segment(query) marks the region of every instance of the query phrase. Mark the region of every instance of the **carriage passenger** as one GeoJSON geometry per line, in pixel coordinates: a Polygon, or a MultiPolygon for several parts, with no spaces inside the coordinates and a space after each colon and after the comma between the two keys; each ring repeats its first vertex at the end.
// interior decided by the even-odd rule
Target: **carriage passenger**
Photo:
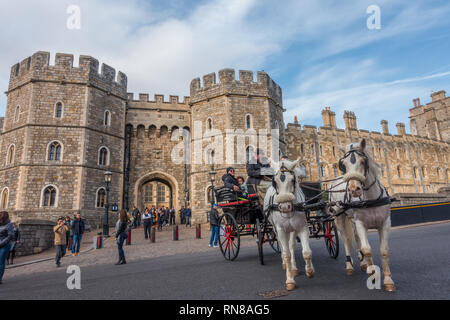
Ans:
{"type": "Polygon", "coordinates": [[[248,192],[248,188],[245,182],[245,180],[242,176],[238,176],[237,179],[237,180],[239,184],[240,190],[242,194],[241,195],[243,199],[243,200],[247,200],[249,194],[248,192]]]}
{"type": "Polygon", "coordinates": [[[235,177],[235,172],[234,168],[230,167],[229,166],[226,170],[226,174],[222,176],[222,181],[224,182],[224,186],[236,192],[239,192],[240,190],[239,184],[236,178],[235,177]]]}

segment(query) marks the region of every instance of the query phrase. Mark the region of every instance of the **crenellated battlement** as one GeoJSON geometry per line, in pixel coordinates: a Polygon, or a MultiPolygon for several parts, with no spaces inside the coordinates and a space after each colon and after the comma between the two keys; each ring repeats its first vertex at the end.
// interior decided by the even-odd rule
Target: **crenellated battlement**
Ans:
{"type": "Polygon", "coordinates": [[[239,79],[236,79],[236,73],[234,69],[223,69],[218,72],[218,77],[216,77],[216,73],[210,73],[203,76],[201,82],[200,78],[196,78],[191,81],[190,88],[191,102],[197,102],[206,99],[210,99],[217,96],[229,94],[233,94],[251,96],[267,96],[274,100],[278,105],[282,106],[282,91],[280,86],[275,81],[270,78],[268,74],[263,71],[258,71],[256,81],[254,81],[254,74],[252,71],[240,70],[238,72],[239,79]]]}
{"type": "Polygon", "coordinates": [[[73,66],[74,58],[73,54],[55,53],[55,65],[50,65],[50,52],[38,51],[31,56],[12,66],[10,76],[9,91],[30,81],[41,81],[67,83],[84,83],[95,86],[106,91],[125,97],[127,85],[127,77],[124,73],[119,71],[116,76],[116,70],[107,64],[102,64],[100,70],[98,60],[90,56],[80,55],[78,68],[73,66]]]}
{"type": "Polygon", "coordinates": [[[139,102],[153,104],[170,104],[181,105],[185,106],[185,105],[189,104],[190,98],[189,96],[184,96],[183,101],[180,101],[180,99],[178,95],[169,95],[169,99],[167,101],[166,98],[163,94],[154,94],[154,100],[150,100],[150,95],[147,93],[139,93],[137,99],[135,99],[135,94],[133,93],[128,92],[127,94],[127,98],[129,102],[139,102]]]}

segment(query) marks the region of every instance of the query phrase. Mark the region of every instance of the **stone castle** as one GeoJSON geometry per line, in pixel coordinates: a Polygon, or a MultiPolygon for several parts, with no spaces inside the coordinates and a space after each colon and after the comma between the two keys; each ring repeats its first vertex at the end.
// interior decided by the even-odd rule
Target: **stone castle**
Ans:
{"type": "MultiPolygon", "coordinates": [[[[127,76],[89,56],[80,56],[78,67],[73,67],[73,54],[56,54],[55,64],[51,66],[49,52],[38,52],[12,67],[7,95],[6,117],[0,119],[0,207],[8,210],[15,219],[37,219],[48,220],[80,210],[90,223],[98,227],[105,211],[105,191],[104,172],[108,170],[113,174],[109,195],[110,203],[117,203],[119,207],[172,206],[178,209],[187,203],[191,205],[195,224],[205,222],[211,182],[208,174],[212,167],[206,160],[200,163],[174,163],[171,156],[176,145],[187,141],[202,146],[201,155],[195,154],[198,150],[191,148],[186,156],[199,156],[212,162],[217,175],[215,185],[221,184],[220,178],[229,164],[214,164],[214,152],[207,151],[211,141],[201,136],[178,134],[182,132],[193,132],[194,126],[200,124],[202,132],[210,132],[215,139],[228,129],[256,130],[280,128],[277,138],[268,134],[267,143],[278,148],[291,159],[301,158],[307,173],[307,180],[324,181],[339,175],[337,164],[340,154],[338,147],[365,137],[372,148],[372,155],[382,167],[382,181],[392,195],[398,195],[404,203],[418,201],[438,202],[449,197],[447,193],[450,177],[450,99],[443,90],[432,94],[430,103],[423,106],[417,98],[410,112],[411,134],[406,134],[404,123],[397,123],[397,134],[389,133],[387,121],[381,120],[382,133],[358,129],[355,114],[349,111],[344,113],[345,129],[336,128],[335,114],[328,106],[322,111],[323,127],[300,125],[297,119],[286,126],[283,119],[282,89],[264,72],[258,72],[256,76],[250,71],[238,71],[238,81],[234,70],[226,69],[213,73],[191,80],[189,97],[169,96],[168,100],[157,93],[152,101],[148,94],[141,94],[136,98],[133,93],[127,93],[127,76]]],[[[234,165],[238,175],[245,175],[245,164],[234,165]]]]}

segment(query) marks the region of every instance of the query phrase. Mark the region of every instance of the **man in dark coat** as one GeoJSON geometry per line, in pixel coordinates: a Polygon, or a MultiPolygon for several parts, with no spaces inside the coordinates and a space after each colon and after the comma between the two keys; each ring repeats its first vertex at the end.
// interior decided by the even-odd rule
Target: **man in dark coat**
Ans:
{"type": "Polygon", "coordinates": [[[235,177],[235,172],[234,168],[230,167],[229,166],[226,170],[226,174],[222,176],[222,181],[224,182],[224,186],[237,192],[240,191],[239,183],[235,177]]]}
{"type": "Polygon", "coordinates": [[[85,226],[84,221],[81,217],[81,213],[77,211],[76,217],[73,221],[72,223],[71,228],[73,235],[72,255],[75,256],[75,255],[79,255],[80,247],[82,239],[82,236],[85,230],[85,226]]]}
{"type": "Polygon", "coordinates": [[[247,185],[251,185],[252,184],[256,186],[257,191],[260,203],[262,206],[264,203],[264,198],[266,193],[268,189],[271,185],[272,178],[275,173],[271,167],[266,157],[264,157],[263,151],[257,148],[256,157],[254,157],[247,163],[246,168],[248,176],[247,185]]]}
{"type": "Polygon", "coordinates": [[[209,248],[213,246],[213,240],[214,242],[214,248],[218,247],[219,229],[219,221],[220,217],[218,211],[217,212],[218,205],[215,203],[212,208],[210,212],[210,217],[211,231],[211,235],[209,244],[209,248]]]}

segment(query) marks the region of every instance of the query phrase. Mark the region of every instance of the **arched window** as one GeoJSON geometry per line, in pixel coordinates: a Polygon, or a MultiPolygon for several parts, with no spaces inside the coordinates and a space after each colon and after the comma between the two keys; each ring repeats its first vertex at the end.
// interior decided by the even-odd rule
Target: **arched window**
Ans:
{"type": "Polygon", "coordinates": [[[321,145],[319,147],[320,152],[320,156],[324,155],[323,154],[323,149],[321,145]]]}
{"type": "Polygon", "coordinates": [[[320,168],[320,175],[321,177],[325,177],[325,169],[323,165],[321,165],[320,168]]]}
{"type": "Polygon", "coordinates": [[[247,114],[245,117],[245,125],[246,129],[248,129],[252,128],[253,124],[252,125],[252,120],[251,115],[247,114]]]}
{"type": "Polygon", "coordinates": [[[109,110],[106,110],[104,113],[104,120],[103,122],[104,126],[110,126],[111,122],[111,114],[109,110]]]}
{"type": "Polygon", "coordinates": [[[55,105],[54,116],[56,118],[62,118],[63,116],[63,104],[61,102],[57,102],[55,105]]]}
{"type": "Polygon", "coordinates": [[[401,175],[401,167],[399,166],[397,166],[396,170],[397,168],[397,174],[400,179],[401,175]]]}
{"type": "Polygon", "coordinates": [[[302,143],[300,146],[301,153],[304,154],[304,146],[302,143]]]}
{"type": "Polygon", "coordinates": [[[17,106],[14,113],[14,123],[18,122],[20,117],[20,106],[17,106]]]}
{"type": "Polygon", "coordinates": [[[213,127],[212,120],[213,119],[209,118],[207,119],[207,123],[206,127],[209,132],[210,129],[211,131],[213,127]]]}
{"type": "Polygon", "coordinates": [[[335,146],[332,147],[332,152],[334,158],[336,156],[335,151],[335,146]]]}
{"type": "Polygon", "coordinates": [[[206,189],[206,200],[208,204],[209,202],[209,205],[212,201],[212,186],[208,186],[206,189]]]}
{"type": "Polygon", "coordinates": [[[155,125],[150,125],[148,132],[149,137],[150,136],[154,136],[156,132],[156,128],[157,129],[155,125]]]}
{"type": "Polygon", "coordinates": [[[52,161],[59,161],[61,160],[61,156],[62,150],[61,145],[58,141],[54,141],[50,143],[48,147],[48,151],[47,160],[52,161]]]}
{"type": "Polygon", "coordinates": [[[162,136],[166,135],[168,131],[168,127],[164,125],[162,127],[161,125],[160,132],[160,136],[162,136]]]}
{"type": "Polygon", "coordinates": [[[248,146],[246,149],[246,159],[247,163],[248,161],[249,163],[252,158],[254,153],[254,147],[252,146],[248,146]]]}
{"type": "Polygon", "coordinates": [[[109,165],[109,151],[106,147],[102,147],[99,149],[98,156],[98,165],[105,166],[109,165]]]}
{"type": "Polygon", "coordinates": [[[0,209],[7,209],[8,206],[9,190],[6,186],[2,191],[1,194],[0,205],[0,209]]]}
{"type": "Polygon", "coordinates": [[[424,167],[421,168],[422,172],[422,175],[425,179],[426,175],[426,168],[424,167]]]}
{"type": "Polygon", "coordinates": [[[333,165],[333,171],[334,177],[337,177],[338,175],[338,173],[336,165],[333,165]]]}
{"type": "Polygon", "coordinates": [[[436,169],[437,177],[438,179],[441,178],[441,169],[439,168],[436,169]]]}
{"type": "Polygon", "coordinates": [[[46,207],[56,207],[57,193],[57,191],[55,187],[53,186],[47,186],[43,191],[42,198],[42,202],[41,206],[46,207]]]}
{"type": "Polygon", "coordinates": [[[9,165],[13,164],[14,160],[15,152],[15,147],[14,145],[10,145],[10,147],[8,149],[7,155],[6,164],[9,165]]]}
{"type": "Polygon", "coordinates": [[[314,146],[315,145],[311,144],[311,154],[314,155],[314,146]]]}
{"type": "Polygon", "coordinates": [[[103,208],[105,207],[106,199],[106,192],[104,188],[100,188],[97,190],[96,199],[96,207],[99,208],[103,208]]]}
{"type": "Polygon", "coordinates": [[[214,158],[215,154],[214,150],[210,150],[212,151],[208,151],[207,158],[208,165],[209,164],[214,164],[214,158]]]}

